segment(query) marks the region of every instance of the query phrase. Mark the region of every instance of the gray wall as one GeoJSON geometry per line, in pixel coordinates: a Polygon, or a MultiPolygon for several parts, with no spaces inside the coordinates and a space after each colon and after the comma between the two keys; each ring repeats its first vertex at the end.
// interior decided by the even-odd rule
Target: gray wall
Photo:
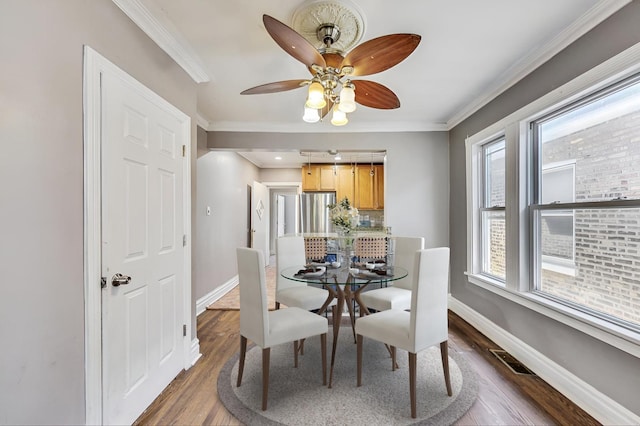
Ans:
{"type": "Polygon", "coordinates": [[[259,170],[256,166],[234,152],[209,151],[197,159],[197,204],[195,214],[197,231],[194,235],[194,247],[193,254],[195,290],[194,296],[196,300],[205,296],[237,275],[236,247],[247,247],[247,187],[252,185],[254,180],[258,180],[259,170]],[[206,215],[206,206],[211,206],[211,216],[206,215]]]}
{"type": "MultiPolygon", "coordinates": [[[[81,424],[85,421],[84,354],[83,209],[83,45],[89,45],[193,118],[196,118],[196,86],[189,77],[109,0],[23,0],[0,2],[0,51],[2,73],[0,89],[0,136],[3,152],[0,158],[0,180],[2,199],[0,210],[1,235],[0,274],[3,278],[0,306],[0,424],[81,424]]],[[[192,125],[193,143],[195,148],[195,125],[192,125]]]]}
{"type": "Polygon", "coordinates": [[[455,128],[450,133],[451,224],[451,257],[452,261],[451,290],[453,296],[545,355],[557,363],[635,413],[640,415],[640,382],[638,378],[638,359],[569,327],[468,283],[464,273],[466,269],[466,236],[465,137],[472,135],[583,73],[636,43],[640,42],[640,2],[636,0],[605,21],[455,128]]]}
{"type": "Polygon", "coordinates": [[[285,168],[277,169],[269,168],[260,169],[260,182],[284,182],[297,183],[301,184],[301,170],[296,168],[297,169],[285,168]]]}
{"type": "MultiPolygon", "coordinates": [[[[208,132],[208,147],[214,152],[240,150],[249,148],[260,149],[288,149],[387,150],[387,161],[385,168],[385,219],[395,235],[424,236],[426,247],[449,246],[449,201],[448,136],[446,132],[369,133],[320,134],[217,132],[208,132]]],[[[197,263],[208,261],[207,270],[198,268],[196,285],[198,297],[204,296],[232,278],[237,274],[235,263],[203,255],[196,250],[197,263]]],[[[233,253],[236,246],[231,244],[235,239],[226,239],[233,230],[220,226],[218,236],[207,232],[199,232],[195,235],[197,247],[215,244],[233,253]]],[[[301,182],[301,171],[291,169],[260,169],[259,182],[301,182]]],[[[211,184],[202,180],[199,176],[209,176],[212,171],[204,170],[215,166],[213,162],[203,162],[201,158],[198,162],[198,204],[203,203],[201,186],[211,184]]],[[[236,185],[233,179],[238,179],[242,182],[245,176],[225,175],[215,184],[236,185]]],[[[274,241],[270,239],[271,251],[274,252],[274,241]]],[[[196,215],[201,215],[201,207],[196,215]]]]}
{"type": "Polygon", "coordinates": [[[257,133],[208,132],[208,146],[213,149],[239,149],[252,148],[322,150],[334,149],[339,150],[359,149],[364,150],[387,150],[387,162],[385,166],[385,221],[395,235],[407,235],[424,236],[426,247],[449,246],[448,228],[449,224],[448,202],[449,198],[448,134],[443,132],[365,133],[318,134],[302,133],[257,133]]]}

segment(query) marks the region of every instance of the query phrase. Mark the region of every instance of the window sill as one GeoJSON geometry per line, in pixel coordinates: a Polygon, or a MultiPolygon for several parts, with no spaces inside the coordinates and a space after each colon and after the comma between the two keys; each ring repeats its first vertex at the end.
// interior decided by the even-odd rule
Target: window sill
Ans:
{"type": "Polygon", "coordinates": [[[640,359],[640,334],[633,331],[600,319],[545,298],[531,293],[519,293],[511,290],[498,281],[492,280],[484,276],[466,273],[469,282],[534,311],[546,316],[617,348],[640,359]]]}

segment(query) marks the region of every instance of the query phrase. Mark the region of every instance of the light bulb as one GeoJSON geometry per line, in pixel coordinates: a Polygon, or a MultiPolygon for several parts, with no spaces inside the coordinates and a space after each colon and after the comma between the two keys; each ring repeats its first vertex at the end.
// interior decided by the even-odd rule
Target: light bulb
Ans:
{"type": "Polygon", "coordinates": [[[350,113],[356,110],[355,96],[355,92],[353,84],[345,84],[342,88],[340,92],[340,101],[339,106],[341,111],[346,113],[350,113]]]}
{"type": "Polygon", "coordinates": [[[319,121],[320,117],[318,110],[313,108],[305,107],[304,110],[303,120],[306,122],[310,123],[314,123],[319,121]]]}
{"type": "Polygon", "coordinates": [[[344,125],[348,123],[348,120],[345,113],[339,109],[339,104],[335,104],[333,108],[333,113],[331,121],[332,124],[336,126],[340,126],[344,125]]]}
{"type": "Polygon", "coordinates": [[[308,97],[305,106],[311,108],[318,109],[323,109],[326,105],[326,101],[324,97],[324,88],[319,82],[315,81],[309,86],[308,93],[308,97]]]}

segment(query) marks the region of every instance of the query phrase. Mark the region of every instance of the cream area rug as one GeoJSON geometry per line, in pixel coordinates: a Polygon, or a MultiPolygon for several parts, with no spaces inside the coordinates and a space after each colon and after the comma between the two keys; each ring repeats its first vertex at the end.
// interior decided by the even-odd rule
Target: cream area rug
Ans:
{"type": "MultiPolygon", "coordinates": [[[[363,386],[356,387],[356,349],[350,327],[341,327],[336,357],[332,389],[322,385],[321,372],[320,345],[318,336],[305,341],[305,353],[300,358],[299,368],[293,368],[293,353],[292,344],[284,344],[272,348],[271,353],[269,390],[267,411],[261,411],[261,349],[254,346],[247,352],[245,368],[241,387],[236,387],[238,360],[237,354],[226,363],[219,376],[217,386],[220,399],[228,410],[246,425],[407,425],[411,424],[430,425],[447,425],[453,423],[467,412],[477,398],[478,386],[477,375],[461,355],[450,350],[449,359],[453,396],[447,396],[439,348],[435,347],[421,352],[418,356],[417,387],[417,419],[411,418],[409,392],[408,357],[406,352],[398,350],[399,369],[392,371],[390,356],[383,344],[365,338],[363,357],[363,386]]],[[[333,334],[329,331],[327,357],[330,363],[330,348],[333,334]]]]}

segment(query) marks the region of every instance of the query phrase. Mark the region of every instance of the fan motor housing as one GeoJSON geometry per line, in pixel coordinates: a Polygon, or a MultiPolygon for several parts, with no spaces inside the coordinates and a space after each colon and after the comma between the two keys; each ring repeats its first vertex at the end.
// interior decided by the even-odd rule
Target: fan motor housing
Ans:
{"type": "Polygon", "coordinates": [[[322,23],[317,29],[316,33],[318,40],[324,43],[326,47],[331,47],[331,45],[339,40],[341,32],[338,26],[332,23],[322,23]]]}

